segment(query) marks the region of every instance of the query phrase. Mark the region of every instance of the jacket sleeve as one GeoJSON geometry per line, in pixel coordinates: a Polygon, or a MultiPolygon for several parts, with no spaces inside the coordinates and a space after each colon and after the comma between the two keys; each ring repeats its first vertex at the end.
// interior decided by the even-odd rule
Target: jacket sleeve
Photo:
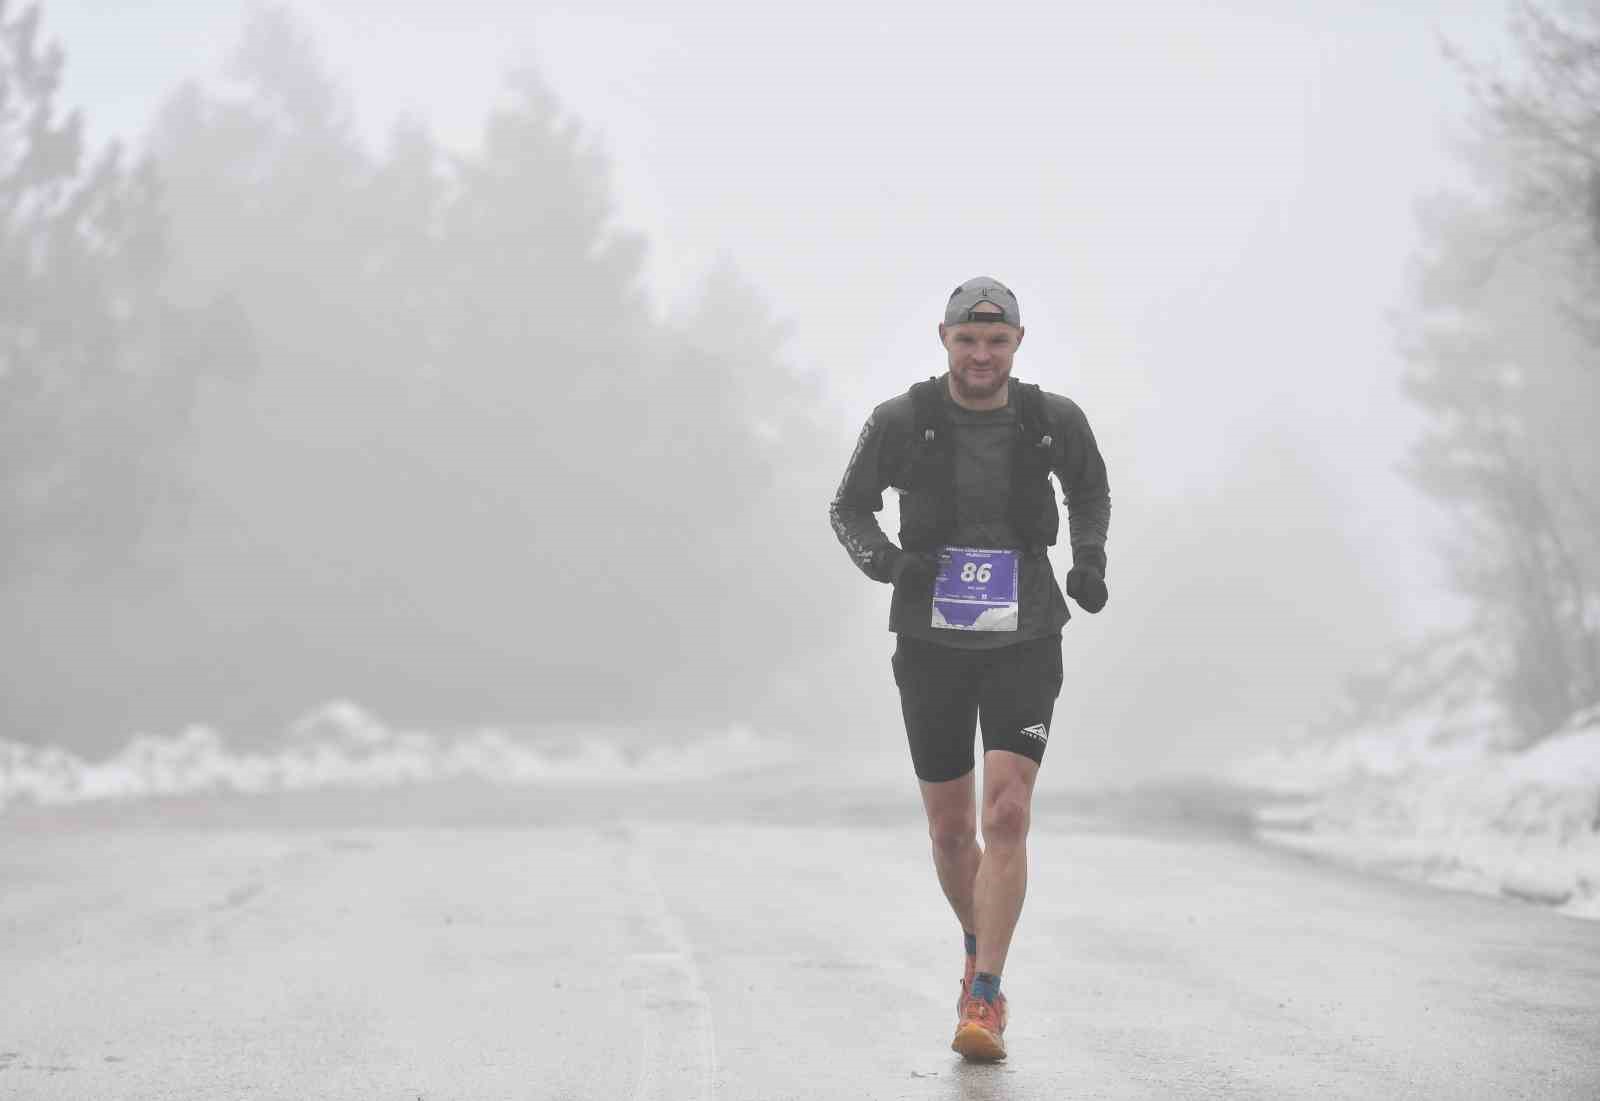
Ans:
{"type": "Polygon", "coordinates": [[[885,410],[880,406],[868,419],[861,432],[829,509],[830,522],[836,536],[852,561],[871,579],[882,582],[889,581],[886,551],[894,546],[883,532],[875,514],[883,508],[883,490],[890,485],[885,454],[886,421],[885,410]]]}
{"type": "Polygon", "coordinates": [[[1070,539],[1074,566],[1090,566],[1098,569],[1103,577],[1106,569],[1105,545],[1107,540],[1111,505],[1106,467],[1087,419],[1076,403],[1063,399],[1064,445],[1055,471],[1063,490],[1063,501],[1068,510],[1070,539]]]}

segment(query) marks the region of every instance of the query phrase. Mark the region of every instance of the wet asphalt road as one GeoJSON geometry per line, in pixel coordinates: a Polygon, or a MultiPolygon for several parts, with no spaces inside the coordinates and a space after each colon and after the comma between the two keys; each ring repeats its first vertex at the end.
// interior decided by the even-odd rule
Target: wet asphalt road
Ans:
{"type": "Polygon", "coordinates": [[[948,1050],[960,964],[959,934],[936,888],[912,798],[831,806],[815,825],[767,799],[711,807],[688,791],[576,804],[548,797],[537,813],[503,813],[512,795],[452,796],[423,814],[397,796],[358,814],[327,801],[292,827],[228,812],[0,818],[0,1098],[686,1099],[896,1098],[1600,1098],[1600,926],[1517,904],[1355,876],[1204,830],[1128,831],[1042,808],[1031,848],[1031,892],[1004,981],[1013,1012],[1006,1064],[970,1067],[948,1050]]]}

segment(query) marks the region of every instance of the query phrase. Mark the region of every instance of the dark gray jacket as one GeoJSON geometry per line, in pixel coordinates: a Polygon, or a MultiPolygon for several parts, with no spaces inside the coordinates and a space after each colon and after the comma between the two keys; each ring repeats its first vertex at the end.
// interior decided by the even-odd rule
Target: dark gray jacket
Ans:
{"type": "MultiPolygon", "coordinates": [[[[906,492],[916,417],[909,394],[901,394],[879,405],[866,422],[829,509],[832,528],[854,563],[871,579],[887,582],[889,564],[885,549],[893,546],[877,521],[885,488],[906,492]]],[[[1000,410],[973,413],[945,397],[956,444],[956,522],[949,544],[1023,549],[1023,543],[1007,517],[1011,487],[1010,466],[1017,419],[1013,403],[1000,410]]],[[[1104,569],[1110,506],[1106,468],[1085,416],[1075,401],[1044,391],[1044,413],[1051,441],[1050,469],[1062,486],[1074,563],[1104,569]]],[[[1016,634],[976,635],[927,629],[926,598],[914,607],[896,597],[890,616],[890,628],[964,647],[1001,645],[1057,632],[1070,616],[1044,555],[1027,556],[1022,563],[1021,594],[1022,627],[1016,634]]],[[[1053,510],[1053,499],[1043,503],[1053,510]]]]}

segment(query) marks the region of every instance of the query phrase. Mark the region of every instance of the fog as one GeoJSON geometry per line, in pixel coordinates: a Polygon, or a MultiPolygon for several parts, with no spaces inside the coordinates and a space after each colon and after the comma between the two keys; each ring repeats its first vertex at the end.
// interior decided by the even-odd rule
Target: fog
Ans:
{"type": "Polygon", "coordinates": [[[1470,100],[1441,43],[1490,60],[1505,52],[1505,7],[1497,0],[1349,6],[1154,3],[1005,8],[596,4],[519,6],[342,0],[272,9],[161,0],[134,8],[98,2],[44,4],[41,35],[65,51],[60,107],[81,109],[91,151],[117,138],[159,178],[163,257],[136,285],[181,314],[192,352],[174,417],[142,425],[172,449],[132,528],[112,528],[99,507],[6,575],[2,736],[103,753],[133,734],[207,722],[244,737],[272,731],[325,700],[348,697],[395,723],[522,728],[588,723],[674,732],[742,726],[835,751],[903,742],[889,667],[888,590],[861,577],[835,543],[824,510],[871,406],[944,368],[935,329],[951,286],[983,272],[1016,289],[1028,327],[1016,374],[1079,401],[1106,457],[1113,499],[1106,612],[1070,623],[1052,768],[1091,782],[1206,769],[1319,719],[1349,674],[1466,615],[1439,553],[1441,514],[1400,472],[1422,422],[1404,395],[1396,317],[1413,302],[1420,208],[1465,181],[1456,141],[1470,100]]]}

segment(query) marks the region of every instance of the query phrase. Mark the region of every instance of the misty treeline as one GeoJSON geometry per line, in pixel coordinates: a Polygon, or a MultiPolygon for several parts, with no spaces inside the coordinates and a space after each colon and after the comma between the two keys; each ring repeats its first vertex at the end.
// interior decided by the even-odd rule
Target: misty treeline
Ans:
{"type": "Polygon", "coordinates": [[[1449,552],[1455,577],[1477,613],[1476,634],[1505,706],[1526,739],[1547,734],[1578,709],[1600,701],[1600,143],[1600,1],[1552,6],[1518,5],[1512,23],[1516,72],[1506,77],[1462,61],[1478,105],[1463,148],[1475,186],[1471,192],[1437,198],[1424,211],[1424,246],[1419,267],[1419,308],[1404,329],[1408,392],[1428,415],[1428,430],[1416,453],[1412,471],[1421,487],[1447,505],[1455,522],[1449,552]]]}
{"type": "Polygon", "coordinates": [[[614,227],[605,156],[533,73],[513,74],[472,151],[443,149],[421,125],[399,125],[378,151],[362,139],[310,39],[283,9],[260,8],[247,25],[221,89],[187,83],[169,97],[136,159],[115,148],[91,158],[80,121],[55,103],[65,58],[41,30],[39,10],[0,2],[0,548],[2,734],[83,742],[194,719],[263,730],[330,696],[348,696],[403,721],[510,722],[744,719],[831,629],[825,604],[789,587],[825,530],[817,510],[827,491],[796,476],[793,457],[816,447],[820,388],[785,364],[783,329],[731,268],[709,275],[696,306],[660,319],[641,288],[645,242],[614,227]]]}

